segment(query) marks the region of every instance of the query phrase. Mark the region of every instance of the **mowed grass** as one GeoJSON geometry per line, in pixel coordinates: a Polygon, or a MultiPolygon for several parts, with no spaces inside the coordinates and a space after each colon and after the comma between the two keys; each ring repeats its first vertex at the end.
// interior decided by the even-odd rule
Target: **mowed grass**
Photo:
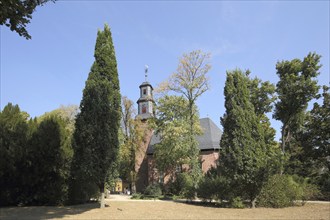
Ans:
{"type": "Polygon", "coordinates": [[[97,203],[73,206],[61,207],[49,207],[45,206],[39,207],[20,207],[0,208],[0,219],[322,219],[326,220],[330,219],[330,204],[307,204],[303,206],[292,207],[280,209],[263,208],[249,209],[235,209],[206,207],[197,205],[182,203],[178,203],[170,201],[113,201],[108,203],[109,207],[100,210],[97,203]]]}

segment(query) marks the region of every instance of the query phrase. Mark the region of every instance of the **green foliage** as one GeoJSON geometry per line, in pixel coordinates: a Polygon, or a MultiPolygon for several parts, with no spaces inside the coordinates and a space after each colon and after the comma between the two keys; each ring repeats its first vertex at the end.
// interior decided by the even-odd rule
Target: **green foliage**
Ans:
{"type": "Polygon", "coordinates": [[[26,202],[32,204],[41,204],[54,205],[63,204],[66,202],[68,194],[68,182],[73,152],[72,151],[69,132],[66,128],[66,124],[60,117],[48,117],[42,121],[33,135],[29,143],[30,144],[29,161],[33,161],[32,162],[29,168],[29,177],[30,189],[27,191],[29,200],[26,202]]]}
{"type": "MultiPolygon", "coordinates": [[[[27,39],[31,39],[31,36],[30,36],[25,28],[28,23],[30,23],[30,19],[32,19],[32,14],[37,6],[41,6],[50,0],[6,0],[8,1],[2,1],[0,2],[1,8],[0,21],[0,25],[5,25],[9,27],[11,31],[15,31],[16,32],[21,36],[25,37],[27,39]]],[[[55,0],[51,0],[51,1],[55,2],[55,0]]]]}
{"type": "Polygon", "coordinates": [[[274,175],[274,176],[270,178],[261,191],[261,192],[258,199],[258,205],[264,207],[280,208],[294,205],[295,196],[294,195],[294,188],[286,175],[274,175]]]}
{"type": "Polygon", "coordinates": [[[123,128],[118,132],[121,136],[121,141],[119,149],[118,162],[118,166],[119,174],[121,178],[129,183],[132,187],[131,192],[135,193],[136,189],[135,184],[137,179],[137,175],[135,167],[136,163],[136,153],[140,151],[140,147],[144,137],[143,122],[139,118],[135,118],[136,114],[134,109],[133,102],[126,97],[122,97],[122,114],[123,128]]]}
{"type": "MultiPolygon", "coordinates": [[[[194,158],[198,157],[199,151],[196,147],[192,149],[191,144],[190,132],[189,115],[187,110],[188,106],[188,101],[182,97],[178,96],[170,96],[166,95],[158,100],[156,125],[156,132],[160,135],[161,139],[160,143],[155,146],[154,153],[157,168],[162,171],[169,172],[175,170],[176,166],[180,166],[183,164],[189,164],[192,156],[194,158]]],[[[196,132],[200,130],[198,117],[194,116],[194,121],[195,127],[194,129],[196,132]]]]}
{"type": "Polygon", "coordinates": [[[309,101],[316,97],[319,87],[317,84],[316,78],[319,74],[318,70],[322,67],[319,63],[321,56],[315,53],[309,53],[302,61],[299,59],[294,59],[290,61],[284,61],[278,62],[276,66],[277,74],[280,78],[277,84],[276,90],[279,100],[275,105],[274,118],[282,122],[281,149],[284,155],[286,152],[287,148],[291,148],[293,138],[297,132],[301,130],[304,120],[307,107],[309,101]]]}
{"type": "MultiPolygon", "coordinates": [[[[254,108],[256,115],[260,117],[266,113],[271,112],[273,107],[273,103],[276,99],[275,94],[275,86],[268,81],[264,82],[263,83],[260,79],[256,77],[257,78],[251,79],[250,79],[248,87],[249,87],[250,93],[250,100],[254,107],[254,108]]],[[[249,76],[249,72],[246,72],[246,75],[249,76]]]]}
{"type": "Polygon", "coordinates": [[[75,119],[78,113],[79,107],[76,105],[69,105],[67,106],[61,105],[59,108],[54,110],[50,112],[46,112],[46,113],[37,118],[38,122],[41,123],[45,118],[52,117],[58,117],[65,122],[66,128],[70,134],[71,137],[73,135],[74,129],[75,119]]]}
{"type": "Polygon", "coordinates": [[[251,101],[251,94],[249,90],[250,80],[241,70],[235,70],[231,72],[227,72],[227,78],[225,88],[225,102],[226,112],[221,120],[224,130],[220,143],[221,149],[221,156],[219,160],[219,171],[221,176],[230,181],[230,188],[233,197],[240,197],[249,199],[253,201],[259,193],[263,184],[267,180],[269,173],[269,167],[271,155],[269,155],[270,145],[265,143],[264,131],[261,125],[260,120],[257,116],[253,105],[251,101]]]}
{"type": "Polygon", "coordinates": [[[143,195],[139,193],[134,193],[131,198],[132,199],[142,199],[142,197],[143,195]]]}
{"type": "Polygon", "coordinates": [[[329,144],[330,136],[330,98],[329,87],[324,86],[322,96],[323,100],[323,104],[315,103],[312,109],[307,116],[303,131],[299,133],[298,138],[301,147],[299,148],[300,152],[298,152],[297,156],[290,158],[295,162],[294,166],[290,164],[292,168],[302,176],[310,177],[315,184],[319,185],[324,199],[329,198],[330,192],[330,182],[329,178],[330,164],[328,157],[330,154],[330,142],[329,144]]]}
{"type": "Polygon", "coordinates": [[[205,201],[209,201],[210,202],[216,198],[216,194],[215,189],[216,187],[215,182],[211,179],[203,178],[200,182],[198,186],[197,192],[198,198],[202,199],[205,203],[205,201]]]}
{"type": "Polygon", "coordinates": [[[151,184],[147,186],[144,192],[144,196],[145,195],[156,198],[160,197],[162,194],[162,189],[160,185],[158,184],[151,184]]]}
{"type": "Polygon", "coordinates": [[[83,202],[98,193],[94,191],[97,187],[101,193],[104,192],[105,183],[109,174],[112,164],[116,161],[119,144],[118,131],[119,131],[121,112],[121,97],[120,93],[116,59],[110,29],[106,24],[104,30],[98,31],[94,54],[95,60],[91,68],[91,71],[86,82],[82,100],[80,104],[80,112],[77,116],[73,138],[73,144],[74,154],[72,170],[72,177],[70,198],[73,203],[83,202]]]}
{"type": "Polygon", "coordinates": [[[45,117],[43,121],[38,125],[37,119],[27,121],[29,115],[25,112],[21,112],[18,106],[13,106],[10,102],[0,114],[0,127],[1,131],[0,136],[0,150],[1,154],[0,169],[0,184],[1,188],[0,197],[0,205],[36,204],[43,205],[47,204],[52,205],[62,204],[67,200],[68,181],[72,155],[70,139],[70,133],[67,129],[66,121],[54,116],[45,117]]]}
{"type": "Polygon", "coordinates": [[[211,67],[210,63],[209,65],[210,54],[205,53],[200,50],[197,50],[183,55],[179,62],[179,64],[176,72],[172,74],[168,80],[164,82],[160,85],[159,91],[164,92],[172,91],[180,94],[183,98],[187,100],[187,120],[189,127],[189,132],[187,137],[190,154],[190,159],[188,164],[190,170],[190,174],[195,180],[194,189],[197,190],[197,183],[201,177],[202,172],[199,163],[199,151],[198,144],[196,138],[199,132],[199,130],[195,128],[198,127],[198,119],[196,123],[196,117],[198,117],[198,110],[195,105],[198,98],[205,92],[209,89],[209,82],[207,74],[211,67]]]}
{"type": "Polygon", "coordinates": [[[318,200],[319,199],[330,201],[330,172],[325,172],[319,176],[315,182],[315,184],[317,184],[319,186],[320,192],[317,196],[318,200]]]}
{"type": "Polygon", "coordinates": [[[245,205],[244,205],[242,200],[241,197],[235,197],[236,198],[232,198],[230,201],[230,207],[233,208],[241,209],[245,208],[245,205]]]}
{"type": "MultiPolygon", "coordinates": [[[[259,122],[263,131],[264,140],[269,153],[272,154],[277,146],[277,144],[274,140],[276,131],[271,126],[269,119],[266,114],[272,111],[274,101],[276,100],[275,94],[275,86],[268,81],[264,82],[257,78],[251,79],[249,77],[248,87],[250,91],[250,100],[254,108],[254,111],[259,120],[259,122]]],[[[246,75],[249,76],[249,72],[247,70],[246,75]]],[[[272,156],[274,155],[269,155],[272,156]]]]}
{"type": "Polygon", "coordinates": [[[295,176],[283,175],[278,175],[278,174],[269,178],[268,182],[264,186],[261,191],[260,195],[258,197],[258,205],[264,207],[281,208],[295,205],[296,200],[301,200],[303,205],[305,201],[314,196],[319,192],[315,186],[316,185],[309,184],[306,179],[295,176]]]}
{"type": "Polygon", "coordinates": [[[200,198],[204,200],[205,201],[209,200],[210,202],[213,200],[218,200],[222,203],[222,200],[227,200],[232,197],[230,193],[229,183],[231,183],[223,176],[219,176],[215,174],[210,174],[212,173],[208,172],[199,183],[197,192],[198,198],[200,198]]]}
{"type": "Polygon", "coordinates": [[[185,172],[184,173],[180,173],[176,174],[175,180],[171,183],[169,188],[169,192],[175,195],[178,195],[188,199],[192,199],[195,198],[196,189],[195,186],[195,181],[196,181],[189,173],[185,172]]]}
{"type": "Polygon", "coordinates": [[[27,152],[27,143],[29,131],[27,120],[28,118],[28,114],[20,110],[19,106],[8,103],[0,113],[0,153],[1,157],[0,162],[0,206],[5,205],[14,205],[20,203],[20,197],[23,192],[23,188],[26,183],[24,176],[25,167],[26,165],[25,160],[27,152]]]}
{"type": "Polygon", "coordinates": [[[197,192],[198,198],[200,198],[204,201],[210,200],[208,201],[210,202],[217,198],[217,190],[216,192],[217,186],[218,186],[216,181],[214,180],[216,179],[209,178],[205,178],[205,177],[199,182],[197,192]]]}
{"type": "Polygon", "coordinates": [[[180,173],[177,173],[173,179],[172,177],[172,181],[169,184],[168,189],[168,193],[175,195],[182,195],[183,190],[185,186],[185,179],[184,174],[180,173]]]}

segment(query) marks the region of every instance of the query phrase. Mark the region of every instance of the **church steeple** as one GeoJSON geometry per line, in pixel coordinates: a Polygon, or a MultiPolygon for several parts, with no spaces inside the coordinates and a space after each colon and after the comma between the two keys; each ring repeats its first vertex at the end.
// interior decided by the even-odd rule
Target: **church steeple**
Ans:
{"type": "Polygon", "coordinates": [[[152,95],[153,88],[151,84],[147,81],[148,73],[148,67],[146,64],[145,69],[145,82],[144,82],[139,86],[140,90],[140,97],[138,101],[137,100],[138,108],[138,117],[139,117],[143,120],[145,120],[154,116],[154,111],[153,104],[154,106],[153,93],[152,95]]]}

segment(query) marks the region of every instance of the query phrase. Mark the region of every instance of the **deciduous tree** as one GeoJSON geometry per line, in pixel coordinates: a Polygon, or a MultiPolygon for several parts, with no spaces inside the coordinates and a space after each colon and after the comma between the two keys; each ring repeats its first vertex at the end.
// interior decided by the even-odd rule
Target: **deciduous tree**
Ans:
{"type": "MultiPolygon", "coordinates": [[[[195,124],[200,122],[198,121],[196,122],[195,118],[198,114],[195,107],[197,99],[205,92],[209,89],[209,82],[207,74],[211,67],[210,62],[209,64],[210,54],[205,53],[200,50],[197,50],[183,55],[179,62],[179,64],[176,72],[172,74],[168,80],[164,82],[160,85],[159,91],[172,91],[177,93],[181,95],[188,100],[188,112],[189,116],[188,120],[189,124],[189,145],[191,154],[189,163],[190,167],[190,171],[192,175],[196,181],[201,174],[201,168],[199,164],[198,158],[199,154],[198,144],[196,138],[198,132],[195,128],[195,124]]],[[[197,188],[197,185],[194,186],[197,188]]]]}
{"type": "Polygon", "coordinates": [[[134,109],[133,102],[126,97],[122,97],[122,107],[123,133],[123,140],[119,150],[119,170],[120,176],[130,184],[132,193],[136,193],[136,183],[137,179],[136,166],[136,155],[140,148],[140,143],[142,143],[144,137],[144,133],[143,129],[142,122],[139,118],[136,118],[136,110],[134,109]]]}
{"type": "Polygon", "coordinates": [[[0,25],[5,25],[9,27],[11,31],[15,31],[16,32],[21,36],[25,37],[27,39],[31,39],[31,37],[26,29],[26,24],[30,23],[30,19],[32,19],[32,14],[37,6],[41,6],[48,2],[49,1],[55,2],[55,0],[6,0],[0,2],[1,11],[0,16],[0,25]]]}
{"type": "Polygon", "coordinates": [[[312,182],[318,185],[324,198],[329,198],[330,194],[330,162],[329,160],[330,150],[330,98],[329,87],[323,85],[323,90],[322,94],[323,102],[321,103],[315,102],[312,110],[308,112],[303,131],[299,133],[298,139],[301,147],[299,148],[300,152],[293,158],[300,166],[294,168],[299,175],[310,178],[312,182]]]}
{"type": "MultiPolygon", "coordinates": [[[[321,56],[315,53],[310,53],[302,60],[298,59],[294,59],[290,61],[284,61],[278,62],[276,66],[277,74],[279,76],[279,80],[276,86],[276,90],[278,97],[278,101],[275,105],[275,111],[273,116],[276,120],[280,120],[282,122],[281,135],[281,146],[282,154],[285,155],[288,147],[289,148],[295,134],[302,128],[308,103],[317,95],[319,88],[317,84],[316,78],[319,74],[318,70],[322,67],[319,63],[321,56]]],[[[281,172],[283,172],[282,168],[281,172]]]]}
{"type": "MultiPolygon", "coordinates": [[[[167,95],[157,100],[157,107],[156,128],[155,132],[160,136],[160,143],[156,145],[154,150],[156,165],[159,171],[163,172],[165,175],[173,173],[177,166],[181,166],[185,164],[189,164],[192,156],[200,153],[198,148],[193,154],[191,151],[190,129],[188,105],[188,101],[182,96],[171,96],[167,95]]],[[[197,135],[201,133],[198,122],[199,120],[198,115],[194,115],[194,131],[197,135]]]]}

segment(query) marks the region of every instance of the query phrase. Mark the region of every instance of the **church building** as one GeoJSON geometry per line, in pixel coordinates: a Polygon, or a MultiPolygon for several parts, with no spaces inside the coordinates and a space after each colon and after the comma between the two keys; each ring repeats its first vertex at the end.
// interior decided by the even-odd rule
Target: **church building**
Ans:
{"type": "MultiPolygon", "coordinates": [[[[146,76],[146,80],[139,86],[140,90],[140,97],[137,102],[138,106],[138,117],[142,119],[145,132],[145,136],[140,148],[136,156],[136,166],[135,168],[137,173],[136,192],[143,192],[146,187],[151,184],[160,182],[166,184],[170,180],[168,176],[164,178],[163,174],[158,172],[155,166],[155,162],[153,156],[154,150],[154,146],[160,142],[160,136],[155,134],[148,126],[147,123],[148,119],[155,116],[154,108],[153,91],[152,85],[148,82],[146,76]]],[[[203,132],[203,134],[197,137],[200,151],[200,159],[203,172],[205,173],[212,167],[216,167],[216,161],[219,157],[220,143],[222,132],[210,118],[201,118],[200,122],[203,132]]],[[[182,170],[178,168],[177,172],[182,172],[182,170]]]]}

